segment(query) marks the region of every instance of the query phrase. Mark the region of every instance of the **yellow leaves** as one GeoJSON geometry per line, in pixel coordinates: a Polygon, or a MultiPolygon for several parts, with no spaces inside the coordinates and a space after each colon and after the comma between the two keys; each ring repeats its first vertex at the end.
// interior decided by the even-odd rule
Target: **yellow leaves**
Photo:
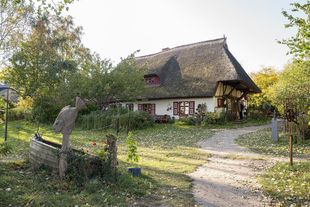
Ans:
{"type": "Polygon", "coordinates": [[[264,103],[270,103],[271,101],[271,97],[273,92],[272,90],[272,86],[277,83],[279,75],[277,71],[274,69],[269,67],[267,68],[262,68],[259,72],[255,73],[252,73],[251,76],[253,80],[262,91],[260,94],[257,94],[251,95],[250,102],[251,105],[259,106],[263,104],[264,103]]]}
{"type": "Polygon", "coordinates": [[[27,96],[24,98],[20,97],[19,100],[19,101],[17,106],[20,108],[24,109],[24,110],[32,108],[33,103],[33,99],[31,97],[27,96]]]}

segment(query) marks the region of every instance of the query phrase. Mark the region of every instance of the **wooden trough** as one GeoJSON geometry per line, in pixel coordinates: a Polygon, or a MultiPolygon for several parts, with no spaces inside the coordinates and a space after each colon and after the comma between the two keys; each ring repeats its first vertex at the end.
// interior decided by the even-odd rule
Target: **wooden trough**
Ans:
{"type": "Polygon", "coordinates": [[[31,139],[30,146],[30,152],[29,156],[30,162],[31,163],[33,167],[38,167],[42,165],[48,166],[52,168],[54,172],[55,171],[58,172],[59,166],[59,154],[61,146],[61,145],[56,143],[50,142],[41,138],[40,136],[36,135],[31,139]]]}
{"type": "MultiPolygon", "coordinates": [[[[35,135],[31,140],[30,145],[30,149],[29,158],[33,168],[37,168],[43,165],[51,168],[53,172],[58,173],[59,171],[59,165],[61,145],[56,143],[45,140],[41,137],[39,135],[35,135]]],[[[113,136],[108,138],[109,148],[106,149],[109,154],[108,159],[102,160],[97,156],[89,154],[85,154],[83,151],[75,149],[71,149],[71,152],[76,155],[82,155],[85,162],[83,171],[87,177],[100,176],[114,172],[116,172],[117,160],[117,155],[116,140],[113,136]],[[109,165],[105,167],[107,168],[102,168],[104,165],[104,163],[109,165]]],[[[112,175],[115,176],[115,173],[112,175]]]]}

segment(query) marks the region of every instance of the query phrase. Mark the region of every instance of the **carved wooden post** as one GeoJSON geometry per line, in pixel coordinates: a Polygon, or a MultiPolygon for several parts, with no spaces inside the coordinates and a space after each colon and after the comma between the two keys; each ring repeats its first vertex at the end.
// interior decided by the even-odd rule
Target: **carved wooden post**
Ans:
{"type": "Polygon", "coordinates": [[[65,173],[67,169],[67,156],[70,150],[69,139],[69,137],[74,127],[76,118],[77,118],[78,112],[78,111],[82,109],[86,106],[84,102],[80,97],[76,97],[76,105],[75,107],[67,106],[62,109],[58,115],[53,125],[54,130],[56,133],[60,133],[59,132],[63,134],[62,143],[62,147],[60,151],[59,168],[59,175],[62,180],[65,176],[65,173]]]}
{"type": "Polygon", "coordinates": [[[107,141],[108,149],[107,147],[108,153],[108,158],[110,162],[111,171],[111,175],[112,175],[115,181],[116,181],[117,177],[117,167],[118,163],[117,158],[117,147],[116,142],[117,138],[112,134],[108,134],[107,137],[107,141]]]}
{"type": "Polygon", "coordinates": [[[109,149],[108,147],[109,156],[111,157],[109,157],[111,164],[112,172],[113,170],[114,174],[116,173],[117,163],[118,165],[117,160],[117,154],[116,137],[114,135],[110,134],[108,135],[107,136],[107,142],[109,149]]]}
{"type": "Polygon", "coordinates": [[[297,116],[296,109],[294,112],[294,108],[290,99],[288,99],[286,100],[285,109],[285,117],[286,119],[289,123],[289,132],[290,134],[289,139],[290,163],[291,167],[293,164],[293,131],[292,133],[293,127],[293,123],[295,122],[296,124],[296,114],[297,116]]]}
{"type": "Polygon", "coordinates": [[[63,134],[62,143],[62,147],[60,151],[59,166],[59,175],[62,180],[65,176],[65,173],[67,169],[68,166],[67,161],[67,156],[69,152],[70,148],[69,143],[69,134],[63,134]]]}

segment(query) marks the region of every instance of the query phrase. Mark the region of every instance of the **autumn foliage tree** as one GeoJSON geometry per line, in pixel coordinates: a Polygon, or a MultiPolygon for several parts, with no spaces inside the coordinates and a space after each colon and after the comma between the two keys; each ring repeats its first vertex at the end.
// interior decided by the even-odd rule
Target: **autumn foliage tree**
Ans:
{"type": "Polygon", "coordinates": [[[273,87],[277,82],[279,78],[279,73],[274,69],[270,67],[264,67],[266,68],[262,68],[260,71],[251,74],[251,77],[261,90],[263,92],[256,94],[250,95],[249,98],[249,107],[263,111],[266,114],[272,112],[272,110],[276,109],[273,99],[274,96],[273,93],[274,92],[273,87]]]}

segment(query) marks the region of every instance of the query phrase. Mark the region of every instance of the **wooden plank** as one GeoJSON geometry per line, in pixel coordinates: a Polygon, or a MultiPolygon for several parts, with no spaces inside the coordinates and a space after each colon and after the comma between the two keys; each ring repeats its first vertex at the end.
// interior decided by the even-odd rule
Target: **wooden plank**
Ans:
{"type": "Polygon", "coordinates": [[[30,151],[34,153],[41,154],[47,154],[48,155],[57,157],[59,154],[59,152],[56,153],[52,151],[43,151],[39,149],[37,149],[31,148],[30,151]]]}
{"type": "Polygon", "coordinates": [[[38,152],[42,152],[52,155],[57,155],[59,154],[59,150],[56,150],[52,148],[48,148],[45,146],[39,145],[34,143],[33,142],[30,146],[31,151],[34,151],[40,153],[38,152]]]}
{"type": "Polygon", "coordinates": [[[47,145],[43,143],[33,142],[31,142],[30,147],[35,149],[39,149],[53,151],[57,152],[61,149],[56,148],[52,146],[47,145]]]}
{"type": "Polygon", "coordinates": [[[32,152],[30,152],[30,155],[36,158],[43,159],[43,160],[52,161],[56,163],[57,161],[58,163],[58,157],[46,155],[47,154],[36,154],[32,152]]]}
{"type": "Polygon", "coordinates": [[[34,157],[30,157],[30,162],[38,165],[44,165],[48,166],[52,168],[58,169],[58,161],[57,163],[49,161],[35,157],[34,159],[34,157]]]}

